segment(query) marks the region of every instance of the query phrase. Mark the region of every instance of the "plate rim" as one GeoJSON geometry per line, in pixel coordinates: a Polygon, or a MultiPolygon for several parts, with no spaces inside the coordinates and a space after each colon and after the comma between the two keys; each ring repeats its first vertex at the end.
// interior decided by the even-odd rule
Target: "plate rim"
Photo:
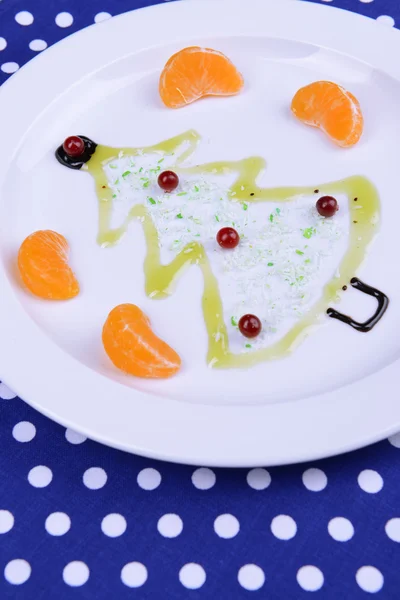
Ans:
{"type": "MultiPolygon", "coordinates": [[[[86,367],[55,344],[28,315],[16,296],[1,259],[0,268],[0,366],[3,381],[29,404],[52,419],[106,445],[152,458],[195,465],[234,467],[270,466],[314,460],[352,450],[387,437],[400,429],[400,406],[390,394],[382,394],[383,382],[397,371],[397,361],[374,374],[334,391],[291,402],[253,406],[219,406],[183,403],[134,390],[86,367]],[[116,397],[118,415],[137,412],[133,429],[120,433],[121,418],[113,414],[109,397],[116,397]],[[50,357],[51,373],[41,362],[40,354],[50,357]],[[313,423],[304,423],[304,414],[312,415],[313,423]],[[83,412],[81,403],[83,396],[88,403],[83,412]],[[338,405],[342,408],[342,419],[338,418],[338,405]],[[74,389],[79,378],[80,394],[74,389]],[[65,379],[65,371],[74,375],[65,379]],[[176,421],[181,425],[177,436],[176,421]],[[375,404],[379,397],[379,412],[375,404]]],[[[333,7],[292,0],[290,9],[274,0],[248,0],[245,8],[241,0],[192,0],[152,6],[128,12],[81,30],[62,40],[25,65],[0,88],[0,125],[7,148],[14,149],[8,154],[0,147],[0,188],[17,151],[35,120],[55,97],[78,79],[129,53],[141,52],[147,27],[168,17],[175,23],[165,36],[178,45],[188,38],[222,36],[216,22],[223,18],[230,35],[258,35],[302,41],[341,52],[384,71],[396,79],[400,79],[400,63],[394,58],[400,49],[400,31],[382,26],[369,18],[333,7]],[[65,54],[82,45],[107,35],[121,38],[111,52],[105,48],[85,55],[77,67],[65,66],[65,54]],[[22,118],[10,119],[15,102],[43,72],[48,80],[46,89],[37,89],[22,118]],[[120,34],[134,27],[138,33],[133,42],[120,34]],[[179,29],[185,20],[191,23],[190,33],[179,29]],[[265,21],[251,18],[254,12],[269,16],[265,21]],[[211,27],[207,17],[211,5],[215,16],[211,27]],[[355,36],[344,35],[344,31],[355,29],[355,36]]]]}

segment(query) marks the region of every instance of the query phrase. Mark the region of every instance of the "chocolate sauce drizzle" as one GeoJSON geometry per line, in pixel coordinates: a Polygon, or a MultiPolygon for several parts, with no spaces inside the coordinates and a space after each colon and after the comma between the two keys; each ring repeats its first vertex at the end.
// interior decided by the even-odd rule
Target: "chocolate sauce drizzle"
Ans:
{"type": "Polygon", "coordinates": [[[389,299],[384,293],[362,282],[358,278],[354,277],[350,282],[353,288],[354,288],[377,299],[378,305],[377,309],[373,316],[363,323],[358,322],[347,316],[331,308],[328,308],[327,313],[330,317],[338,320],[361,332],[370,332],[376,324],[380,321],[387,309],[389,304],[389,299]]]}
{"type": "Polygon", "coordinates": [[[78,157],[70,157],[65,151],[62,144],[58,147],[55,153],[56,158],[62,165],[75,170],[79,170],[84,164],[88,162],[95,151],[97,146],[97,144],[90,139],[82,135],[78,136],[84,141],[85,145],[85,149],[82,155],[78,157]]]}

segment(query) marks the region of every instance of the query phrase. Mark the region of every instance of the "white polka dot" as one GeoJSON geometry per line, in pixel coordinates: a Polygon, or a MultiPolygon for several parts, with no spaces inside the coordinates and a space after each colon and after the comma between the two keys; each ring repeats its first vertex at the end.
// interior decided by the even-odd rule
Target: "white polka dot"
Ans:
{"type": "Polygon", "coordinates": [[[359,586],[362,590],[366,592],[375,593],[381,590],[384,583],[384,579],[382,573],[376,568],[372,566],[364,566],[357,570],[356,576],[356,580],[359,586]]]}
{"type": "Polygon", "coordinates": [[[137,478],[137,482],[140,488],[145,489],[143,490],[151,491],[155,489],[160,485],[161,481],[161,474],[156,469],[152,468],[145,468],[139,472],[137,478]]]}
{"type": "Polygon", "coordinates": [[[109,19],[110,17],[111,19],[111,14],[106,12],[101,12],[97,14],[94,19],[95,23],[99,23],[109,19]]]}
{"type": "Polygon", "coordinates": [[[39,39],[35,39],[30,42],[29,47],[31,50],[37,52],[45,50],[47,47],[47,43],[43,40],[39,39]]]}
{"type": "MultiPolygon", "coordinates": [[[[6,400],[12,399],[16,397],[16,394],[9,388],[3,383],[0,383],[0,398],[6,400]]],[[[17,63],[5,63],[6,65],[15,64],[17,63]]],[[[9,71],[5,70],[4,71],[4,72],[8,73],[9,71]]],[[[18,70],[18,66],[17,64],[17,69],[14,70],[18,70]]],[[[3,70],[3,64],[1,68],[3,70]]]]}
{"type": "Polygon", "coordinates": [[[51,535],[56,536],[61,536],[67,533],[71,526],[71,522],[70,518],[66,513],[60,512],[54,512],[48,516],[45,522],[45,528],[47,532],[51,535]]]}
{"type": "Polygon", "coordinates": [[[35,426],[31,423],[26,421],[22,421],[15,425],[12,431],[12,434],[15,440],[23,443],[32,441],[36,434],[36,430],[35,426]]]}
{"type": "Polygon", "coordinates": [[[360,2],[365,3],[370,3],[374,0],[360,0],[360,2]]]}
{"type": "Polygon", "coordinates": [[[28,26],[32,24],[34,20],[33,16],[30,12],[26,11],[20,11],[22,12],[18,12],[15,16],[15,19],[17,23],[24,26],[28,26]]]}
{"type": "Polygon", "coordinates": [[[4,571],[4,575],[6,580],[11,584],[16,585],[20,585],[26,582],[29,578],[31,574],[31,567],[29,563],[25,560],[21,559],[14,559],[7,564],[4,571]]]}
{"type": "Polygon", "coordinates": [[[0,510],[0,534],[3,534],[9,532],[12,528],[14,524],[14,517],[12,513],[10,511],[6,510],[0,510]]]}
{"type": "Polygon", "coordinates": [[[393,518],[388,521],[387,522],[385,526],[385,530],[388,537],[393,541],[398,542],[400,543],[400,518],[393,518]]]}
{"type": "Polygon", "coordinates": [[[254,564],[248,564],[241,567],[238,573],[238,580],[241,586],[245,589],[250,591],[254,591],[260,589],[264,584],[265,580],[265,576],[263,570],[258,566],[254,564]]]}
{"type": "Polygon", "coordinates": [[[308,591],[317,591],[322,587],[324,582],[324,578],[323,574],[320,569],[311,565],[307,565],[302,567],[298,570],[296,578],[299,585],[303,590],[308,591]]]}
{"type": "Polygon", "coordinates": [[[41,465],[33,468],[29,471],[28,476],[28,480],[31,485],[37,488],[42,488],[48,486],[52,480],[53,476],[52,471],[46,466],[41,465]]]}
{"type": "Polygon", "coordinates": [[[274,536],[282,540],[288,540],[293,538],[296,534],[297,530],[297,526],[295,520],[291,517],[287,515],[278,515],[272,520],[271,525],[271,530],[274,536]]]}
{"type": "Polygon", "coordinates": [[[362,490],[368,493],[377,493],[382,489],[383,485],[383,479],[377,471],[366,469],[361,472],[358,477],[358,484],[362,490]]]}
{"type": "Polygon", "coordinates": [[[179,573],[179,579],[181,583],[185,588],[190,589],[198,589],[203,586],[206,580],[206,575],[205,571],[202,566],[196,563],[189,563],[184,565],[181,569],[179,573]]]}
{"type": "Polygon", "coordinates": [[[327,477],[325,473],[321,469],[315,468],[311,468],[304,471],[302,476],[302,480],[305,487],[309,490],[314,492],[318,492],[323,490],[327,485],[327,477]]]}
{"type": "Polygon", "coordinates": [[[60,12],[56,17],[55,21],[58,26],[62,28],[65,28],[71,26],[73,22],[73,17],[70,13],[66,12],[60,12]]]}
{"type": "Polygon", "coordinates": [[[77,445],[82,443],[86,441],[87,438],[83,435],[71,429],[67,428],[65,433],[65,437],[68,442],[72,444],[77,445]]]}
{"type": "Polygon", "coordinates": [[[215,531],[218,536],[225,539],[229,539],[234,537],[238,534],[240,529],[240,525],[238,519],[234,516],[230,514],[222,514],[215,519],[214,526],[215,531]]]}
{"type": "Polygon", "coordinates": [[[183,523],[181,518],[177,515],[172,513],[163,515],[159,520],[157,524],[157,528],[160,534],[165,537],[170,538],[174,538],[178,536],[182,532],[183,528],[183,523]]]}
{"type": "Polygon", "coordinates": [[[211,469],[207,468],[197,468],[193,473],[191,479],[194,486],[198,489],[203,490],[207,490],[211,488],[215,485],[216,481],[216,475],[211,469]]]}
{"type": "MultiPolygon", "coordinates": [[[[7,46],[7,42],[5,38],[1,37],[0,38],[0,51],[4,50],[7,46]]],[[[4,384],[0,384],[0,397],[1,395],[1,386],[4,384]]]]}
{"type": "Polygon", "coordinates": [[[335,517],[329,521],[328,526],[328,531],[332,538],[337,541],[342,542],[348,541],[353,537],[354,533],[354,528],[351,522],[347,519],[343,517],[335,517]]]}
{"type": "MultiPolygon", "coordinates": [[[[3,63],[1,66],[1,70],[8,75],[10,75],[19,69],[19,65],[20,64],[11,62],[12,63],[3,63]]],[[[15,393],[13,397],[15,398],[15,393]]]]}
{"type": "Polygon", "coordinates": [[[101,488],[106,484],[107,480],[107,474],[103,468],[97,467],[91,467],[84,472],[83,477],[83,482],[86,487],[93,490],[97,490],[101,488]]]}
{"type": "Polygon", "coordinates": [[[395,20],[390,16],[386,15],[382,15],[378,17],[377,18],[376,20],[380,23],[386,26],[393,27],[395,24],[395,20]]]}
{"type": "Polygon", "coordinates": [[[148,577],[147,569],[142,563],[138,562],[131,562],[124,566],[121,572],[121,579],[123,583],[127,586],[131,588],[135,588],[140,587],[145,583],[148,577]]]}
{"type": "Polygon", "coordinates": [[[127,525],[126,519],[120,514],[116,513],[111,513],[105,517],[102,521],[101,526],[103,533],[109,537],[115,538],[120,536],[126,531],[127,525]]]}
{"type": "MultiPolygon", "coordinates": [[[[400,432],[389,437],[388,440],[390,443],[392,445],[397,448],[400,448],[400,432]]],[[[0,391],[0,397],[1,395],[1,389],[0,391]]]]}
{"type": "Polygon", "coordinates": [[[271,477],[269,473],[266,469],[260,468],[256,468],[249,471],[247,475],[247,482],[250,487],[256,490],[263,490],[269,487],[271,481],[271,477]]]}
{"type": "Polygon", "coordinates": [[[66,584],[73,587],[78,587],[84,585],[88,581],[90,573],[88,566],[84,562],[80,561],[73,561],[66,565],[63,571],[63,579],[66,584]]]}

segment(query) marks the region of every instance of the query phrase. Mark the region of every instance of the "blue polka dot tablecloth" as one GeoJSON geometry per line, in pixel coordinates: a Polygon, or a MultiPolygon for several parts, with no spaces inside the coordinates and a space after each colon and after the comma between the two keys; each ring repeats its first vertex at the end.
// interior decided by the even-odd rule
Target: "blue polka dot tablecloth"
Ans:
{"type": "MultiPolygon", "coordinates": [[[[233,470],[198,468],[160,463],[106,448],[46,419],[19,399],[4,383],[0,383],[0,598],[31,600],[79,599],[102,600],[178,600],[182,599],[233,600],[253,597],[271,600],[299,600],[312,597],[334,600],[358,600],[374,594],[385,600],[400,600],[400,435],[352,454],[310,464],[269,469],[233,470]]],[[[149,0],[0,0],[0,83],[46,47],[77,30],[121,12],[157,3],[149,0]]],[[[400,24],[400,0],[332,0],[331,4],[375,18],[385,27],[400,24]]]]}

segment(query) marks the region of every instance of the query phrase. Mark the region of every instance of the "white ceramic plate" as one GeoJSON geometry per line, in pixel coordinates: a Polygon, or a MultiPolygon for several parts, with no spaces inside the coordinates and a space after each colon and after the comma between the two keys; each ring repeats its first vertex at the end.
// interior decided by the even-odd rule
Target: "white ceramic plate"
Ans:
{"type": "MultiPolygon", "coordinates": [[[[163,5],[129,13],[89,28],[52,47],[21,70],[0,90],[0,377],[34,407],[55,420],[106,444],[152,457],[195,464],[230,466],[272,465],[313,459],[350,450],[383,438],[400,428],[400,403],[397,395],[400,318],[400,280],[398,273],[400,207],[398,185],[400,78],[400,33],[354,14],[313,4],[262,0],[208,2],[204,0],[163,5]],[[146,298],[143,291],[143,240],[136,224],[117,248],[103,249],[96,245],[97,203],[91,178],[61,167],[54,159],[54,149],[69,134],[82,133],[101,143],[115,146],[151,144],[194,127],[204,137],[199,152],[203,161],[261,154],[269,162],[264,185],[302,185],[338,179],[355,174],[368,175],[378,187],[382,203],[382,226],[359,276],[387,293],[392,303],[383,321],[367,336],[329,319],[291,357],[243,371],[219,371],[206,368],[206,340],[200,307],[201,277],[194,269],[186,274],[173,298],[157,303],[146,298]],[[139,303],[157,324],[157,330],[184,358],[184,370],[175,379],[151,382],[125,377],[113,368],[102,350],[100,332],[107,312],[119,302],[139,303]],[[240,96],[230,99],[209,99],[173,112],[162,107],[157,90],[158,75],[167,58],[176,50],[192,44],[206,45],[227,53],[245,76],[246,88],[240,96]],[[70,242],[74,267],[82,284],[82,295],[70,303],[53,304],[36,300],[22,290],[15,274],[15,257],[21,241],[31,231],[50,227],[63,233],[70,242]],[[349,152],[336,148],[319,132],[295,122],[288,109],[291,97],[300,86],[317,79],[331,79],[350,89],[361,101],[367,125],[361,142],[349,152]]],[[[362,319],[374,311],[374,303],[354,290],[344,298],[340,309],[362,319]]]]}

